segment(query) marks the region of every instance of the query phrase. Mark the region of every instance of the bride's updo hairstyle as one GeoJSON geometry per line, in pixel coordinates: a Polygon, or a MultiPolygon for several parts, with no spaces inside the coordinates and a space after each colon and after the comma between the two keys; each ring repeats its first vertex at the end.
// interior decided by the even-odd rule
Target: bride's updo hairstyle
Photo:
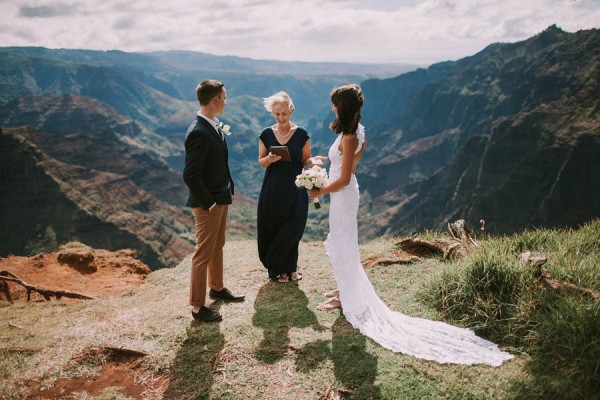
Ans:
{"type": "Polygon", "coordinates": [[[331,93],[331,101],[333,105],[337,107],[337,118],[331,123],[330,128],[337,134],[343,133],[346,134],[356,134],[361,116],[361,111],[364,101],[364,97],[360,86],[356,84],[348,84],[334,89],[331,93]]]}

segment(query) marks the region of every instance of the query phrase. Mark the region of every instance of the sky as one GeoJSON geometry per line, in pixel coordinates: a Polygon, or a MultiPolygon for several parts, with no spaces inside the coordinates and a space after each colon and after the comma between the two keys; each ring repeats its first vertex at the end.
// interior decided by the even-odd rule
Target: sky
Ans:
{"type": "Polygon", "coordinates": [[[213,54],[286,61],[319,61],[427,65],[440,61],[455,60],[474,54],[493,42],[516,42],[537,34],[553,24],[568,32],[600,27],[600,0],[299,0],[0,0],[0,46],[40,46],[51,48],[106,50],[120,50],[128,52],[187,50],[213,54]]]}

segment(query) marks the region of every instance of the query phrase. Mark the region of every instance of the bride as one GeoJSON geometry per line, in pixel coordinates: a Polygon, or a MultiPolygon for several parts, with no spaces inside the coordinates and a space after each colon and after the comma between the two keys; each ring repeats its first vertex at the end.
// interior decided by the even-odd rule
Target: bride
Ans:
{"type": "Polygon", "coordinates": [[[360,85],[350,84],[333,89],[331,95],[332,109],[336,116],[330,127],[338,135],[328,154],[331,161],[328,185],[310,192],[311,199],[330,193],[329,231],[325,244],[339,289],[326,294],[330,299],[318,306],[323,310],[342,308],[345,318],[362,333],[390,350],[441,363],[500,365],[504,361],[513,358],[511,354],[499,350],[497,345],[477,336],[471,330],[457,327],[442,322],[412,317],[390,310],[376,294],[360,262],[358,243],[357,214],[359,202],[358,184],[354,173],[365,149],[365,134],[363,126],[359,123],[364,99],[360,85]]]}

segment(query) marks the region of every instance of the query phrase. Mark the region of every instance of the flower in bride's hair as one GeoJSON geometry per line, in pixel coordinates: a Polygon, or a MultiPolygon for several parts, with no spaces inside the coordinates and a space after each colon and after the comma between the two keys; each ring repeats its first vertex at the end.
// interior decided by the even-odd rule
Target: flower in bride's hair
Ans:
{"type": "Polygon", "coordinates": [[[227,135],[231,135],[230,129],[230,125],[224,124],[221,121],[219,124],[219,128],[223,133],[227,135]]]}

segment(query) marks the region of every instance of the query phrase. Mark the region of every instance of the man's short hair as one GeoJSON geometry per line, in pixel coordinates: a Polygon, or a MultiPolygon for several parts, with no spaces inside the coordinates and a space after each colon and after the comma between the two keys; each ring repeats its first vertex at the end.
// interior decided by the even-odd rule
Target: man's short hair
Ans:
{"type": "Polygon", "coordinates": [[[223,89],[224,85],[223,83],[217,80],[203,80],[196,88],[196,96],[201,106],[208,105],[212,99],[216,96],[220,95],[223,89]]]}

